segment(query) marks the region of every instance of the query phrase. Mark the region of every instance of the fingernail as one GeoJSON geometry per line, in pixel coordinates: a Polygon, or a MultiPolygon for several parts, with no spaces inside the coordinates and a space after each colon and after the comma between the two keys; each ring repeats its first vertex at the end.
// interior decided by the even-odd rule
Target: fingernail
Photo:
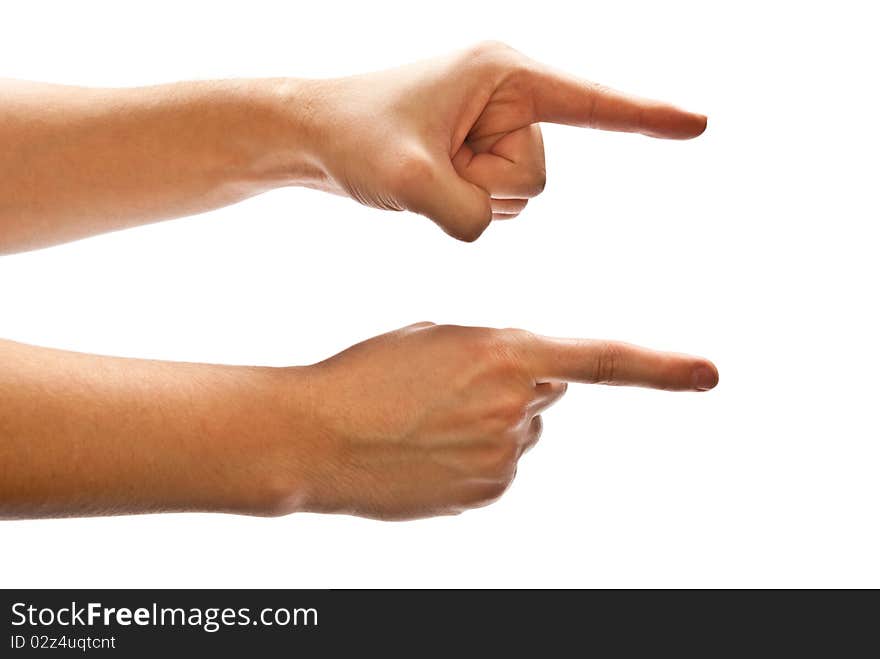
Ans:
{"type": "Polygon", "coordinates": [[[715,369],[705,366],[702,366],[695,368],[692,374],[692,380],[694,388],[701,391],[709,390],[715,387],[718,382],[718,374],[715,369]]]}

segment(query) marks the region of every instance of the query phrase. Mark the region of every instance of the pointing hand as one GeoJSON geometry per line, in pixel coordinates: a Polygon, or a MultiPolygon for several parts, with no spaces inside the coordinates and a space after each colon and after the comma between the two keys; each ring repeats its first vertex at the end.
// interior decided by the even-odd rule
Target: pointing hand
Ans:
{"type": "Polygon", "coordinates": [[[453,237],[470,242],[479,237],[492,220],[513,218],[543,189],[545,181],[544,154],[539,121],[607,130],[640,133],[658,138],[685,139],[700,135],[706,127],[706,118],[660,102],[634,97],[551,69],[502,44],[488,42],[465,51],[387,71],[314,83],[313,109],[316,125],[327,128],[317,132],[319,143],[315,148],[322,173],[316,187],[347,195],[364,204],[384,209],[412,211],[427,216],[453,237]]]}
{"type": "MultiPolygon", "coordinates": [[[[542,426],[541,414],[565,393],[567,382],[636,386],[677,391],[698,391],[714,388],[718,377],[715,367],[705,359],[606,341],[545,338],[520,330],[501,330],[420,323],[367,340],[307,370],[316,424],[323,431],[314,458],[301,472],[309,475],[291,480],[306,483],[304,499],[296,499],[304,510],[354,514],[385,519],[401,519],[458,512],[496,500],[513,480],[519,457],[538,441],[542,426]]],[[[270,480],[280,485],[277,501],[294,500],[286,493],[283,475],[270,480]]],[[[294,459],[281,451],[271,463],[284,466],[294,459]]]]}

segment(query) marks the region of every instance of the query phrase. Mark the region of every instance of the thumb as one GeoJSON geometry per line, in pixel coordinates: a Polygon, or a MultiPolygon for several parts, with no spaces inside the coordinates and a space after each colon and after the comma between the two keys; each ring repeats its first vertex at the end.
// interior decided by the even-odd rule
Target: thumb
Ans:
{"type": "Polygon", "coordinates": [[[407,203],[408,209],[426,216],[440,226],[446,233],[455,238],[467,242],[474,242],[484,231],[492,220],[491,204],[489,194],[478,186],[460,177],[449,160],[438,164],[433,164],[427,169],[425,179],[410,190],[411,203],[407,203]]]}

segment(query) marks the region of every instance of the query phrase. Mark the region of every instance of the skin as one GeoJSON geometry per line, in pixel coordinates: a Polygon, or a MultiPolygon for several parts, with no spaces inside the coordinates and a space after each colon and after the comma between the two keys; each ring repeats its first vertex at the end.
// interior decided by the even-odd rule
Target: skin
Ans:
{"type": "MultiPolygon", "coordinates": [[[[12,518],[178,511],[211,511],[271,515],[303,511],[352,514],[382,519],[404,519],[460,512],[496,500],[511,483],[519,459],[540,437],[543,412],[564,394],[567,382],[639,386],[678,391],[704,391],[717,385],[717,369],[705,359],[604,341],[546,338],[525,332],[419,323],[366,341],[311,367],[272,368],[162,362],[80,354],[0,340],[0,517],[12,518]]],[[[456,239],[475,241],[493,220],[514,218],[544,186],[544,157],[539,122],[545,121],[679,139],[697,136],[705,129],[706,118],[659,102],[635,98],[552,70],[501,44],[486,43],[462,52],[389,71],[332,80],[269,79],[186,83],[134,89],[90,89],[0,80],[0,250],[15,253],[103,232],[210,210],[280,186],[303,185],[350,196],[364,205],[423,214],[456,239]]]]}

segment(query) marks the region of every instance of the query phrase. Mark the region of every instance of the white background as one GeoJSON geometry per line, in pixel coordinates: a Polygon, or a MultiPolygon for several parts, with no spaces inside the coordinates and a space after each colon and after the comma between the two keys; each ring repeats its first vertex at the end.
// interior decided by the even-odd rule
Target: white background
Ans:
{"type": "Polygon", "coordinates": [[[546,126],[547,189],[516,222],[491,227],[476,244],[456,243],[419,216],[378,212],[310,190],[281,190],[217,212],[0,259],[0,337],[83,351],[179,360],[278,365],[311,363],[374,334],[419,320],[522,327],[546,334],[613,338],[709,356],[720,368],[721,384],[708,395],[576,386],[547,416],[543,443],[523,459],[516,484],[498,504],[457,517],[397,524],[312,515],[262,519],[205,514],[4,523],[0,527],[0,585],[174,587],[547,586],[615,587],[880,586],[880,433],[877,416],[878,149],[877,24],[864,3],[792,3],[616,2],[248,2],[225,3],[5,2],[0,23],[0,76],[95,85],[132,85],[192,78],[283,75],[330,76],[382,68],[492,38],[591,79],[709,114],[709,129],[699,140],[680,143],[546,126]]]}

